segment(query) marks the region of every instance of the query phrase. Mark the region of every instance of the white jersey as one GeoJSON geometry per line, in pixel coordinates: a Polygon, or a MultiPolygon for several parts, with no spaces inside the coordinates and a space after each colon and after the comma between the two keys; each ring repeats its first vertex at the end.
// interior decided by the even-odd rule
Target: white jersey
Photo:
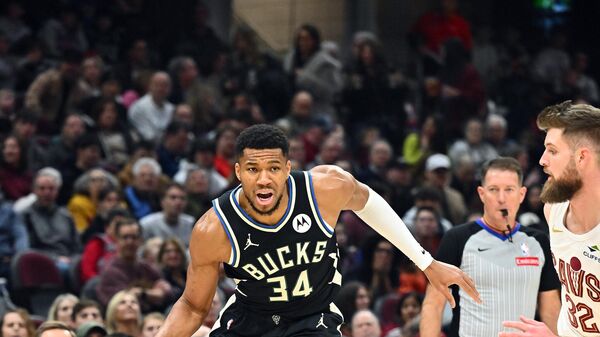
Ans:
{"type": "Polygon", "coordinates": [[[562,289],[561,294],[561,309],[558,321],[558,332],[560,336],[600,336],[600,224],[587,233],[578,235],[571,232],[567,229],[564,222],[569,206],[569,201],[551,205],[548,220],[552,254],[554,266],[558,274],[562,289]]]}

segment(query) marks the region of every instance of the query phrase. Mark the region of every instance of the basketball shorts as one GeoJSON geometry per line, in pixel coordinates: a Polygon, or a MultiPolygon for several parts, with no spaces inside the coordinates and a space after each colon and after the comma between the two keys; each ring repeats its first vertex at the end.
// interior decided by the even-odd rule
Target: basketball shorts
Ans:
{"type": "Polygon", "coordinates": [[[330,304],[328,311],[315,313],[301,318],[291,320],[282,317],[274,313],[270,314],[262,314],[252,311],[235,301],[235,294],[233,294],[219,315],[219,317],[208,337],[273,337],[312,336],[341,337],[340,326],[343,322],[343,317],[341,313],[333,303],[330,304]]]}

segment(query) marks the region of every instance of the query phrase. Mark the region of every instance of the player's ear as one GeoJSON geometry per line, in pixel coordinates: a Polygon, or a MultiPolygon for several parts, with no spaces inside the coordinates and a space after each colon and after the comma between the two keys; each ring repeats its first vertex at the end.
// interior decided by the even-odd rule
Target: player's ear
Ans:
{"type": "Polygon", "coordinates": [[[235,174],[238,180],[241,182],[240,173],[241,169],[240,164],[236,162],[235,165],[234,170],[235,168],[235,174]]]}
{"type": "Polygon", "coordinates": [[[291,171],[291,161],[288,159],[286,162],[286,171],[287,175],[289,175],[291,171]]]}

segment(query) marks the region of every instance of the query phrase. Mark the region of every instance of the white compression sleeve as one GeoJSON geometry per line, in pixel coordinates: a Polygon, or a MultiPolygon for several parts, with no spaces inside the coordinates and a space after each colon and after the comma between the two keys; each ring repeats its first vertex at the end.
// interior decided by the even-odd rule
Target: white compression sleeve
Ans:
{"type": "Polygon", "coordinates": [[[376,192],[369,188],[369,197],[363,209],[354,212],[359,217],[377,232],[387,239],[407,256],[422,270],[426,269],[433,261],[432,257],[415,239],[401,219],[386,201],[376,192]]]}

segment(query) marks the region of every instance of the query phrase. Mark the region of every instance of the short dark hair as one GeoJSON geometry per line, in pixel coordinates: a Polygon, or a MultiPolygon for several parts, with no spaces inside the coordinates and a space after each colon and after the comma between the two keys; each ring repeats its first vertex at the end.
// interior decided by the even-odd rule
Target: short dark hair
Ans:
{"type": "Polygon", "coordinates": [[[166,128],[164,133],[164,137],[169,136],[175,135],[179,133],[181,131],[189,132],[190,130],[190,126],[183,122],[179,121],[174,121],[170,123],[169,123],[166,128]]]}
{"type": "Polygon", "coordinates": [[[118,238],[120,235],[120,229],[125,226],[136,225],[138,228],[140,236],[140,239],[143,235],[143,229],[139,222],[136,219],[132,218],[126,218],[121,220],[117,221],[115,228],[115,234],[118,238]]]}
{"type": "Polygon", "coordinates": [[[95,134],[84,134],[78,138],[75,143],[75,149],[77,150],[86,149],[92,147],[97,147],[100,151],[101,149],[101,144],[99,140],[95,134]]]}
{"type": "Polygon", "coordinates": [[[439,191],[432,187],[426,186],[425,186],[416,190],[414,195],[414,199],[417,200],[429,200],[437,202],[441,202],[443,197],[439,191]]]}
{"type": "Polygon", "coordinates": [[[91,307],[94,307],[98,309],[101,314],[102,314],[102,308],[100,304],[96,301],[91,299],[81,299],[81,300],[73,306],[71,317],[72,321],[75,321],[78,313],[84,309],[91,307]]]}
{"type": "Polygon", "coordinates": [[[180,184],[175,182],[174,182],[167,184],[161,191],[161,200],[165,198],[167,195],[168,191],[172,188],[176,188],[184,192],[187,196],[187,192],[183,185],[180,184]]]}
{"type": "Polygon", "coordinates": [[[247,128],[241,132],[236,141],[236,154],[239,158],[243,153],[244,149],[281,149],[285,157],[287,157],[289,148],[289,143],[287,137],[281,129],[275,126],[264,124],[258,124],[247,128]]]}
{"type": "Polygon", "coordinates": [[[522,185],[523,179],[523,174],[522,169],[518,161],[511,157],[499,157],[489,160],[482,165],[481,172],[481,184],[484,184],[487,172],[491,169],[495,169],[505,171],[511,171],[516,173],[518,177],[519,185],[522,185]]]}
{"type": "Polygon", "coordinates": [[[132,216],[130,212],[126,209],[121,207],[117,207],[115,208],[110,210],[107,215],[106,218],[104,225],[105,228],[108,227],[113,220],[118,217],[127,218],[132,218],[132,216]]]}

